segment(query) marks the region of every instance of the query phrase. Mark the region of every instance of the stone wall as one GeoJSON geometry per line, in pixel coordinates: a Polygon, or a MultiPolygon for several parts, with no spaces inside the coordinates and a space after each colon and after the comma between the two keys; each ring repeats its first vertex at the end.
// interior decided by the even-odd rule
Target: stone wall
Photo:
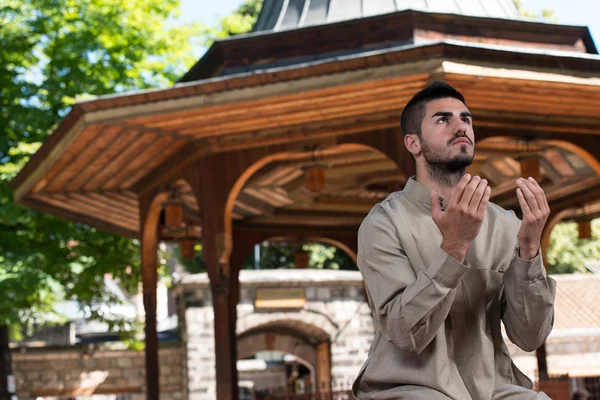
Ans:
{"type": "MultiPolygon", "coordinates": [[[[90,394],[132,394],[132,400],[145,400],[145,357],[143,351],[123,350],[99,350],[93,351],[92,347],[79,345],[66,348],[13,349],[12,356],[15,376],[17,380],[17,393],[20,400],[34,399],[41,396],[60,396],[67,397],[90,394]]],[[[162,346],[159,353],[160,361],[160,378],[161,400],[184,400],[185,390],[181,347],[177,345],[162,346]]]]}
{"type": "MultiPolygon", "coordinates": [[[[238,318],[236,329],[238,336],[244,337],[245,333],[259,330],[259,334],[238,341],[238,346],[251,346],[252,349],[238,348],[238,354],[246,355],[257,350],[278,350],[292,353],[290,342],[295,339],[282,334],[263,348],[259,345],[269,340],[259,340],[270,329],[276,330],[280,327],[296,332],[307,340],[297,345],[297,357],[315,359],[306,346],[325,341],[330,342],[331,362],[331,377],[333,383],[347,385],[353,381],[366,358],[373,335],[373,326],[369,308],[363,296],[362,281],[359,271],[278,270],[274,271],[242,271],[240,277],[240,301],[237,308],[238,318]],[[254,304],[257,289],[265,288],[299,288],[305,289],[306,303],[302,309],[278,310],[256,310],[254,304]]],[[[185,349],[188,369],[187,377],[190,400],[213,400],[216,394],[213,314],[211,293],[205,273],[187,277],[179,286],[179,293],[183,295],[181,305],[182,341],[187,344],[185,349]]]]}

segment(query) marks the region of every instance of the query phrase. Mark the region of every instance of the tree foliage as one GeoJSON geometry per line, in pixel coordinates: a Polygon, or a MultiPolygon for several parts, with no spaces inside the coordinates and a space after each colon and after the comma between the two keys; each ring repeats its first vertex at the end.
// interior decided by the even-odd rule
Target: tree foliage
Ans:
{"type": "Polygon", "coordinates": [[[577,224],[572,222],[560,223],[552,231],[546,260],[549,272],[560,274],[565,273],[588,272],[587,266],[592,267],[600,261],[600,220],[597,219],[592,221],[592,239],[579,239],[577,224]]]}
{"type": "Polygon", "coordinates": [[[523,0],[513,0],[514,5],[522,16],[527,18],[538,19],[544,20],[550,22],[558,22],[558,17],[553,9],[543,9],[540,15],[538,15],[525,8],[523,0]]]}
{"type": "MultiPolygon", "coordinates": [[[[208,48],[215,40],[219,40],[236,35],[250,32],[258,17],[264,0],[247,0],[231,14],[220,19],[215,27],[203,27],[202,44],[208,48]]],[[[316,243],[302,244],[303,250],[310,251],[310,259],[309,264],[310,268],[343,269],[356,269],[354,262],[342,251],[333,246],[326,246],[316,243]]],[[[298,248],[298,244],[294,243],[277,242],[273,243],[265,242],[260,245],[260,258],[258,264],[260,269],[294,268],[294,253],[298,248]]],[[[182,258],[178,249],[174,250],[176,257],[189,273],[205,272],[206,268],[202,254],[202,245],[197,245],[195,258],[189,259],[182,258]]],[[[255,269],[254,253],[248,255],[243,264],[242,269],[255,269]]]]}
{"type": "Polygon", "coordinates": [[[247,0],[231,14],[221,18],[216,26],[212,27],[204,26],[202,30],[202,37],[201,42],[203,46],[208,47],[216,40],[224,39],[236,35],[250,32],[256,22],[262,6],[263,0],[247,0]]]}
{"type": "Polygon", "coordinates": [[[191,25],[167,27],[166,22],[178,14],[179,0],[4,0],[0,7],[0,324],[16,326],[42,319],[57,299],[77,299],[87,306],[90,316],[116,324],[122,323],[100,313],[97,304],[111,299],[104,286],[104,274],[109,273],[131,292],[137,292],[139,273],[139,247],[136,242],[104,233],[85,225],[69,222],[15,205],[8,183],[69,111],[71,105],[78,99],[136,89],[167,86],[176,80],[193,63],[190,39],[199,28],[191,25]]]}
{"type": "MultiPolygon", "coordinates": [[[[309,260],[309,268],[318,269],[356,270],[357,268],[354,262],[346,253],[334,246],[319,244],[321,243],[308,243],[300,244],[292,242],[270,242],[266,241],[258,244],[259,252],[258,264],[253,250],[244,260],[241,268],[246,270],[255,269],[258,265],[258,269],[291,269],[296,268],[295,261],[295,252],[301,249],[310,253],[309,260]]],[[[177,247],[174,251],[176,257],[188,273],[199,273],[206,272],[206,267],[202,253],[202,245],[197,245],[195,257],[188,259],[181,257],[181,253],[177,247]]]]}

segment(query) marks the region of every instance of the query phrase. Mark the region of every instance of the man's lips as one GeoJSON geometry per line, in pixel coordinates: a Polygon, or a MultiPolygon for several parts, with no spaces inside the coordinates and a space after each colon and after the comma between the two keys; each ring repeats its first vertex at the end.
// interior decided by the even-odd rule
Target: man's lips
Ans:
{"type": "Polygon", "coordinates": [[[467,139],[457,139],[452,143],[453,145],[458,144],[465,144],[470,145],[470,141],[467,139]]]}

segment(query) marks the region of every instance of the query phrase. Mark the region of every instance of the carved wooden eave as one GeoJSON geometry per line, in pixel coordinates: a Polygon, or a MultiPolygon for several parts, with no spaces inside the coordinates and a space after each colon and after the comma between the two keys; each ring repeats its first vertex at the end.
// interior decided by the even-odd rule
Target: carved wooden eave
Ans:
{"type": "MultiPolygon", "coordinates": [[[[178,181],[186,167],[209,153],[241,157],[248,151],[270,153],[275,147],[294,156],[269,164],[244,188],[232,213],[237,225],[336,225],[354,229],[371,206],[384,197],[386,190],[401,188],[410,171],[410,156],[400,149],[392,162],[389,150],[377,137],[399,136],[399,113],[409,97],[433,79],[444,79],[462,91],[475,118],[477,140],[493,136],[528,137],[568,141],[589,152],[593,161],[600,153],[594,137],[600,133],[600,79],[596,77],[600,59],[597,55],[527,50],[447,41],[417,46],[407,46],[294,66],[177,85],[173,88],[105,97],[77,104],[55,132],[12,182],[18,204],[124,236],[139,237],[139,197],[153,190],[163,190],[178,181]],[[301,167],[311,160],[308,148],[315,145],[326,152],[320,155],[328,164],[325,192],[312,197],[302,189],[301,167]],[[355,143],[369,147],[337,146],[355,143]]],[[[587,175],[585,181],[569,192],[557,192],[557,199],[567,196],[575,202],[586,202],[582,197],[598,190],[595,176],[587,175]]],[[[189,198],[186,219],[198,222],[201,205],[189,198]]],[[[489,146],[485,149],[488,159],[495,150],[489,146]]],[[[592,165],[585,172],[597,171],[592,165]]]]}

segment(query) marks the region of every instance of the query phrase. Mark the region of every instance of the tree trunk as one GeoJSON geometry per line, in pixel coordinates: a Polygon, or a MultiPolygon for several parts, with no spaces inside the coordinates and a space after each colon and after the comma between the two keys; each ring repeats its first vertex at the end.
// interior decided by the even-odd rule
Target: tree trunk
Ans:
{"type": "Polygon", "coordinates": [[[12,365],[9,344],[8,326],[0,325],[0,400],[10,400],[14,397],[16,400],[16,394],[15,379],[12,373],[12,365]]]}

